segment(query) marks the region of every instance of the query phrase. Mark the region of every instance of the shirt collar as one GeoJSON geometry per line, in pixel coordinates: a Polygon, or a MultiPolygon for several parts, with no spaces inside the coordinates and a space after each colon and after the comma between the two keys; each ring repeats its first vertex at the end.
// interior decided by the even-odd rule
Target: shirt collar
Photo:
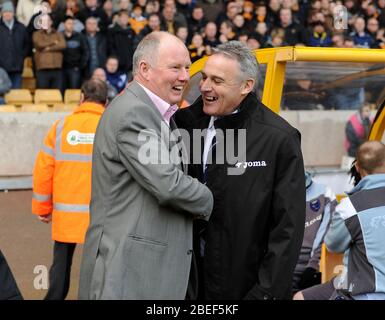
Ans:
{"type": "Polygon", "coordinates": [[[165,121],[169,124],[170,119],[174,113],[178,110],[178,106],[176,105],[177,104],[171,105],[155,94],[150,90],[144,86],[142,84],[138,83],[144,90],[156,107],[165,121]]]}

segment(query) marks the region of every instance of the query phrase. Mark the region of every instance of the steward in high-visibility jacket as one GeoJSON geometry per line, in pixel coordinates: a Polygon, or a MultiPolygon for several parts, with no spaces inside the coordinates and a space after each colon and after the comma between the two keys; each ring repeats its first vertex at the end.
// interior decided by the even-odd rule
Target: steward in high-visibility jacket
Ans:
{"type": "Polygon", "coordinates": [[[63,242],[78,243],[83,243],[89,222],[89,205],[91,193],[91,177],[93,140],[99,120],[104,110],[104,106],[90,102],[84,102],[75,109],[73,113],[55,123],[46,137],[42,148],[37,157],[33,173],[33,189],[32,210],[35,215],[47,215],[52,213],[52,239],[63,242]]]}
{"type": "MultiPolygon", "coordinates": [[[[93,141],[97,126],[104,110],[107,97],[107,87],[101,80],[89,80],[82,87],[82,102],[71,114],[55,122],[45,139],[43,146],[38,154],[33,171],[33,183],[32,212],[39,216],[40,220],[47,223],[52,220],[52,238],[55,242],[53,267],[59,251],[63,252],[59,262],[64,266],[57,276],[65,278],[62,272],[70,270],[73,252],[77,243],[83,243],[89,223],[89,205],[91,197],[91,178],[93,141]],[[64,249],[56,248],[62,244],[64,249]]],[[[65,294],[53,295],[48,292],[46,299],[64,299],[68,291],[68,287],[65,294]]],[[[51,287],[54,280],[50,279],[51,287]]]]}

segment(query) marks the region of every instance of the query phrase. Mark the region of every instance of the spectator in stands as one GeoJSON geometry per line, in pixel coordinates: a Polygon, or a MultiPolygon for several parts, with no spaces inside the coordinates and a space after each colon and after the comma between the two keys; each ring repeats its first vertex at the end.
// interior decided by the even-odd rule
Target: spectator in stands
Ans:
{"type": "Polygon", "coordinates": [[[76,18],[77,18],[84,24],[85,24],[87,19],[92,16],[96,18],[98,22],[99,31],[104,32],[107,30],[108,26],[108,17],[101,6],[98,4],[98,0],[85,0],[85,8],[81,10],[76,14],[76,18]]]}
{"type": "Polygon", "coordinates": [[[202,35],[198,33],[197,33],[193,35],[191,43],[188,47],[189,52],[190,54],[190,58],[192,63],[198,60],[207,54],[206,52],[206,48],[204,44],[202,35]]]}
{"type": "Polygon", "coordinates": [[[63,50],[66,48],[66,43],[63,34],[54,30],[52,26],[52,20],[51,15],[47,14],[43,16],[43,25],[44,29],[33,32],[34,59],[36,70],[37,88],[43,88],[62,89],[63,50]]]}
{"type": "Polygon", "coordinates": [[[332,37],[332,47],[335,47],[340,48],[344,47],[344,34],[342,33],[334,33],[332,37]]]}
{"type": "Polygon", "coordinates": [[[105,70],[102,68],[98,68],[94,70],[94,71],[91,78],[94,79],[98,79],[106,83],[108,90],[108,101],[110,102],[118,93],[115,87],[112,86],[107,80],[107,78],[105,70]]]}
{"type": "Polygon", "coordinates": [[[12,85],[12,83],[7,73],[4,69],[0,67],[0,105],[1,105],[5,104],[4,95],[11,89],[12,85]]]}
{"type": "Polygon", "coordinates": [[[71,16],[67,16],[64,21],[64,36],[66,43],[66,48],[63,52],[63,80],[64,84],[63,88],[63,92],[67,89],[71,89],[80,88],[82,80],[82,74],[86,67],[89,56],[88,46],[85,38],[83,34],[74,31],[74,18],[71,16]]]}
{"type": "Polygon", "coordinates": [[[269,40],[265,43],[265,47],[279,47],[288,45],[289,44],[285,43],[285,33],[284,29],[280,28],[274,28],[271,32],[271,34],[269,40]]]}
{"type": "Polygon", "coordinates": [[[373,46],[373,48],[378,48],[385,49],[385,28],[382,28],[378,30],[376,34],[375,42],[373,46]]]}
{"type": "Polygon", "coordinates": [[[255,50],[261,48],[261,46],[257,39],[254,37],[252,36],[247,39],[247,45],[251,50],[255,50]]]}
{"type": "Polygon", "coordinates": [[[280,11],[281,7],[280,0],[270,0],[268,3],[266,20],[265,21],[270,29],[271,29],[276,26],[279,26],[280,24],[280,11]]]}
{"type": "Polygon", "coordinates": [[[188,20],[191,18],[191,0],[169,0],[165,0],[165,4],[167,4],[167,1],[169,1],[174,2],[176,6],[177,12],[181,14],[188,20]]]}
{"type": "Polygon", "coordinates": [[[188,28],[184,26],[180,26],[182,27],[178,27],[178,28],[175,35],[187,46],[187,42],[189,34],[188,32],[188,28]]]}
{"type": "Polygon", "coordinates": [[[371,109],[369,104],[364,104],[360,109],[351,116],[346,124],[345,129],[345,136],[346,134],[345,143],[345,147],[347,154],[351,157],[355,157],[357,149],[361,144],[367,140],[372,122],[371,113],[371,109]]]}
{"type": "Polygon", "coordinates": [[[331,46],[332,42],[330,34],[328,30],[326,29],[323,21],[315,21],[311,23],[310,32],[306,35],[305,43],[306,45],[314,47],[327,47],[331,46]]]}
{"type": "Polygon", "coordinates": [[[324,95],[322,92],[318,92],[313,89],[314,83],[308,76],[307,78],[305,74],[302,79],[291,81],[287,81],[285,84],[283,98],[283,104],[287,109],[292,110],[318,110],[323,108],[321,102],[323,101],[324,95]]]}
{"type": "Polygon", "coordinates": [[[137,5],[135,5],[132,11],[131,16],[129,20],[131,27],[134,31],[136,36],[137,35],[138,35],[142,29],[146,26],[148,22],[146,18],[143,15],[143,10],[141,6],[137,5]]]}
{"type": "Polygon", "coordinates": [[[161,29],[166,31],[172,34],[175,34],[178,28],[182,26],[187,27],[187,22],[186,17],[185,19],[183,15],[176,15],[176,9],[175,4],[167,4],[169,5],[165,5],[162,11],[161,22],[161,29]]]}
{"type": "Polygon", "coordinates": [[[69,290],[72,259],[76,245],[84,242],[86,230],[89,224],[89,206],[91,195],[91,177],[93,140],[99,120],[104,110],[107,98],[107,88],[105,83],[99,80],[89,80],[82,85],[81,92],[81,102],[74,112],[63,119],[56,122],[51,128],[45,139],[43,147],[36,159],[33,172],[33,186],[32,213],[37,215],[40,221],[47,223],[52,222],[52,239],[54,240],[53,261],[49,274],[49,289],[44,300],[64,300],[69,290]]]}
{"type": "Polygon", "coordinates": [[[378,0],[377,2],[377,6],[380,11],[378,16],[377,18],[379,22],[381,28],[384,28],[385,26],[385,0],[378,0]]]}
{"type": "Polygon", "coordinates": [[[117,57],[119,62],[119,71],[126,73],[130,72],[132,69],[132,61],[134,49],[134,43],[135,33],[131,27],[129,23],[129,13],[124,10],[120,10],[117,22],[111,27],[109,28],[108,33],[107,41],[108,45],[108,51],[109,55],[113,55],[117,57]]]}
{"type": "Polygon", "coordinates": [[[244,34],[250,31],[248,25],[245,25],[245,19],[242,14],[237,14],[232,21],[234,26],[234,31],[236,35],[236,37],[238,37],[242,34],[244,34]]]}
{"type": "Polygon", "coordinates": [[[383,284],[385,280],[385,248],[384,243],[385,239],[383,214],[385,205],[385,145],[378,141],[367,141],[358,148],[356,156],[356,168],[362,178],[358,184],[348,193],[348,197],[342,199],[332,216],[331,223],[324,240],[329,252],[344,253],[344,272],[340,275],[326,283],[309,288],[299,292],[293,298],[297,300],[334,300],[338,299],[355,300],[385,300],[385,290],[383,284]]]}
{"type": "Polygon", "coordinates": [[[205,19],[205,15],[202,7],[198,6],[196,6],[192,9],[192,13],[190,19],[188,20],[189,36],[188,41],[190,42],[192,38],[192,37],[195,33],[199,33],[202,34],[207,23],[207,20],[205,19]]]}
{"type": "Polygon", "coordinates": [[[3,3],[1,11],[0,28],[0,43],[3,49],[0,55],[0,67],[6,71],[12,83],[12,88],[21,88],[22,80],[22,75],[24,64],[24,59],[27,55],[29,51],[29,43],[26,29],[24,25],[15,19],[13,3],[9,1],[3,3]]]}
{"type": "Polygon", "coordinates": [[[213,48],[220,44],[220,42],[217,36],[218,30],[216,24],[213,22],[208,22],[205,27],[204,30],[204,42],[205,46],[209,46],[212,48],[213,48]]]}
{"type": "Polygon", "coordinates": [[[88,68],[87,77],[91,76],[93,72],[96,68],[104,67],[106,62],[107,56],[107,42],[106,38],[102,33],[98,32],[98,23],[96,18],[91,16],[92,17],[87,18],[85,25],[85,34],[88,46],[89,53],[88,68]]]}
{"type": "Polygon", "coordinates": [[[370,48],[373,44],[374,40],[365,30],[365,21],[362,17],[358,17],[355,19],[353,31],[350,35],[352,37],[356,47],[365,48],[370,48]]]}
{"type": "Polygon", "coordinates": [[[268,42],[271,41],[271,38],[268,32],[267,26],[265,22],[259,22],[256,26],[256,27],[253,33],[253,37],[259,42],[261,47],[265,47],[268,42]]]}
{"type": "Polygon", "coordinates": [[[60,12],[57,12],[55,18],[61,23],[57,24],[57,28],[58,32],[63,32],[64,30],[64,22],[65,18],[69,16],[73,18],[74,27],[74,31],[79,33],[83,31],[85,27],[83,22],[76,18],[76,15],[79,11],[79,6],[77,0],[66,0],[66,6],[65,10],[60,11],[56,9],[56,10],[60,12]]]}
{"type": "MultiPolygon", "coordinates": [[[[243,13],[242,13],[246,22],[249,23],[251,23],[253,19],[254,15],[254,5],[252,1],[244,1],[243,8],[243,13]]],[[[266,16],[266,12],[265,10],[265,14],[266,16]]],[[[264,17],[263,20],[261,21],[264,21],[264,17]]],[[[258,17],[257,20],[258,22],[258,17]]],[[[266,10],[266,7],[265,8],[266,10]]]]}
{"type": "Polygon", "coordinates": [[[213,21],[213,22],[217,21],[217,20],[223,9],[225,1],[223,0],[197,0],[197,5],[201,6],[202,7],[206,17],[207,21],[213,21]]]}
{"type": "Polygon", "coordinates": [[[105,68],[107,77],[107,81],[113,86],[114,86],[118,93],[120,93],[125,87],[128,81],[127,74],[121,71],[119,71],[119,61],[117,57],[115,56],[111,56],[107,59],[105,68]]]}
{"type": "Polygon", "coordinates": [[[155,13],[151,13],[148,18],[148,23],[135,38],[134,41],[134,48],[135,50],[137,46],[140,41],[148,34],[154,31],[161,31],[161,20],[159,14],[155,13]]]}
{"type": "Polygon", "coordinates": [[[17,18],[20,23],[21,23],[26,27],[27,27],[30,21],[32,16],[33,16],[41,2],[41,0],[19,0],[17,1],[16,14],[17,18]]]}
{"type": "Polygon", "coordinates": [[[160,5],[158,0],[148,0],[145,8],[145,12],[144,14],[147,18],[148,17],[152,14],[155,13],[155,14],[159,14],[160,10],[160,5]]]}
{"type": "MultiPolygon", "coordinates": [[[[379,29],[379,24],[378,20],[374,17],[372,17],[367,20],[367,29],[368,33],[371,37],[372,39],[376,40],[377,33],[379,29]]],[[[375,47],[375,43],[373,41],[372,46],[373,47],[375,47]]]]}
{"type": "Polygon", "coordinates": [[[221,23],[219,31],[220,31],[219,40],[222,44],[223,43],[236,39],[236,34],[234,31],[234,26],[232,22],[228,20],[226,20],[221,23]]]}
{"type": "Polygon", "coordinates": [[[335,195],[330,188],[322,184],[314,182],[309,172],[305,172],[306,182],[306,214],[304,230],[304,236],[300,254],[297,264],[294,271],[293,284],[293,291],[296,292],[321,283],[321,275],[319,271],[319,265],[323,240],[328,228],[330,222],[331,216],[334,212],[337,203],[335,195]]]}
{"type": "Polygon", "coordinates": [[[112,24],[113,24],[114,11],[113,10],[113,4],[111,0],[105,0],[102,7],[107,17],[108,21],[107,25],[110,26],[112,24]]]}
{"type": "Polygon", "coordinates": [[[217,26],[221,26],[221,24],[225,21],[233,21],[233,20],[237,14],[241,13],[240,10],[239,6],[236,2],[236,1],[231,0],[226,3],[226,10],[225,12],[221,12],[216,21],[217,26]]]}
{"type": "Polygon", "coordinates": [[[301,28],[298,24],[294,23],[292,19],[292,13],[291,9],[286,9],[284,8],[280,10],[280,26],[284,31],[285,32],[284,41],[288,45],[293,46],[299,43],[302,43],[303,41],[302,39],[301,28]]]}

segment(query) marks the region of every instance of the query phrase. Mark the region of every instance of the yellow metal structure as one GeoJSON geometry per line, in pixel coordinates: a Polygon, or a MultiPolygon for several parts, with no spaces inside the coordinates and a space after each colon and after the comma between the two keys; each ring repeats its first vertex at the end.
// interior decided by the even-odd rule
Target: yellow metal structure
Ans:
{"type": "MultiPolygon", "coordinates": [[[[280,47],[278,48],[259,49],[255,51],[256,58],[260,64],[266,64],[265,84],[263,90],[262,102],[275,112],[279,112],[285,76],[286,63],[301,61],[306,62],[332,62],[381,63],[385,63],[385,50],[381,49],[341,48],[327,48],[305,47],[280,47]]],[[[195,62],[192,66],[190,72],[191,78],[203,68],[206,57],[195,62]]]]}

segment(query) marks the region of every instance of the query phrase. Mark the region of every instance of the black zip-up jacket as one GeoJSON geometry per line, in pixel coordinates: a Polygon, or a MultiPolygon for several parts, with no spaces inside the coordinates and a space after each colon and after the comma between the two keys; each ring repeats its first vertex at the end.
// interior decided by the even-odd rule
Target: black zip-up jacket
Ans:
{"type": "MultiPolygon", "coordinates": [[[[203,232],[205,243],[203,272],[204,288],[200,287],[200,293],[204,292],[204,299],[291,299],[293,271],[297,262],[303,238],[305,217],[305,184],[303,160],[300,145],[300,134],[283,119],[259,102],[252,92],[241,103],[239,112],[217,119],[214,123],[216,129],[246,129],[246,154],[245,161],[233,160],[220,164],[212,164],[208,166],[207,185],[214,194],[214,208],[210,219],[204,227],[196,223],[195,234],[195,255],[199,257],[199,233],[203,232]],[[237,175],[228,175],[228,169],[236,167],[246,168],[237,175]]],[[[211,117],[202,113],[203,103],[200,97],[190,108],[180,110],[173,116],[178,126],[187,130],[192,138],[192,129],[207,129],[211,117]]],[[[203,169],[201,164],[190,164],[188,173],[203,182],[203,169]]],[[[217,133],[217,153],[221,143],[226,146],[227,138],[221,141],[217,133]]],[[[198,258],[198,269],[203,268],[198,258]]],[[[235,130],[236,141],[239,130],[235,130]]],[[[205,144],[201,140],[202,150],[205,144]]]]}
{"type": "Polygon", "coordinates": [[[66,48],[63,52],[63,68],[67,69],[74,68],[82,69],[86,67],[89,56],[89,51],[88,44],[86,38],[81,34],[74,31],[70,37],[63,33],[66,43],[66,48]]]}
{"type": "Polygon", "coordinates": [[[132,62],[134,50],[134,42],[135,34],[133,30],[130,26],[124,29],[119,24],[115,24],[115,25],[108,29],[108,39],[107,39],[109,55],[117,55],[119,62],[119,70],[120,70],[126,73],[132,70],[132,62]]]}
{"type": "Polygon", "coordinates": [[[0,66],[8,72],[23,72],[24,60],[29,50],[29,44],[27,32],[25,26],[19,22],[15,18],[14,25],[12,31],[6,26],[2,19],[0,19],[0,43],[3,49],[0,55],[0,66]]]}

